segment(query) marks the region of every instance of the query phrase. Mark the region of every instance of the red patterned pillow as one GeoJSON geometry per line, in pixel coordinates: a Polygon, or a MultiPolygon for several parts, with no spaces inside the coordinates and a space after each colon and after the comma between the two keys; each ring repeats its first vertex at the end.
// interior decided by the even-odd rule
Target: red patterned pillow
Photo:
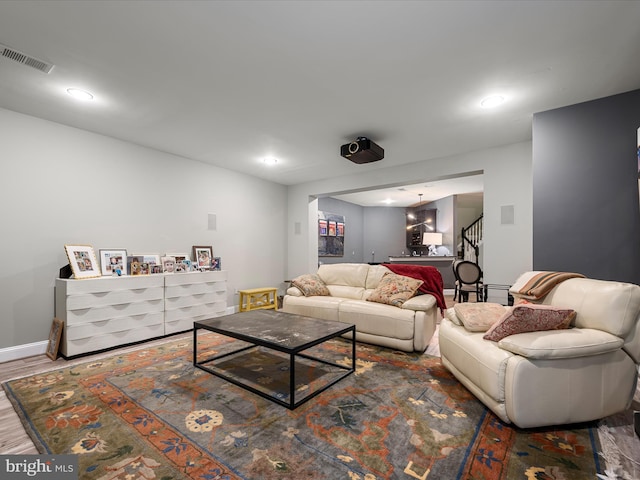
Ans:
{"type": "Polygon", "coordinates": [[[576,315],[575,311],[571,309],[563,309],[547,305],[527,304],[522,304],[514,307],[487,331],[483,338],[487,340],[498,341],[510,335],[521,333],[569,328],[570,325],[576,315]]]}
{"type": "Polygon", "coordinates": [[[379,283],[377,288],[373,291],[367,299],[367,301],[392,305],[400,308],[405,301],[414,296],[419,287],[424,283],[423,281],[389,272],[385,274],[379,283]]]}
{"type": "Polygon", "coordinates": [[[305,274],[299,276],[292,280],[292,285],[298,288],[302,292],[304,296],[329,296],[330,292],[321,278],[316,274],[305,274]]]}

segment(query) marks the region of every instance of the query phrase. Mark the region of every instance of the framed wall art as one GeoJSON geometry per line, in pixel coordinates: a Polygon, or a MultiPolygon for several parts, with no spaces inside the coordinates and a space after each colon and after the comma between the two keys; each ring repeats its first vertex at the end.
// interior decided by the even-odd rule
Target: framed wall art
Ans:
{"type": "Polygon", "coordinates": [[[193,246],[193,260],[196,264],[199,269],[210,269],[212,264],[213,255],[212,246],[193,246]]]}
{"type": "Polygon", "coordinates": [[[127,275],[127,253],[125,249],[99,249],[99,256],[101,268],[101,274],[110,276],[113,275],[127,275]]]}
{"type": "Polygon", "coordinates": [[[65,249],[73,274],[74,278],[79,279],[99,277],[101,275],[97,260],[92,246],[88,245],[65,245],[65,249]]]}
{"type": "Polygon", "coordinates": [[[53,360],[56,360],[58,353],[62,332],[64,324],[62,320],[55,318],[54,317],[51,327],[49,335],[48,346],[47,345],[46,355],[53,360]]]}
{"type": "Polygon", "coordinates": [[[344,215],[335,214],[321,211],[318,211],[319,236],[318,237],[318,256],[323,257],[340,257],[344,256],[345,229],[346,224],[344,215]]]}
{"type": "Polygon", "coordinates": [[[327,220],[321,219],[318,220],[319,230],[319,235],[322,236],[327,236],[327,220]]]}

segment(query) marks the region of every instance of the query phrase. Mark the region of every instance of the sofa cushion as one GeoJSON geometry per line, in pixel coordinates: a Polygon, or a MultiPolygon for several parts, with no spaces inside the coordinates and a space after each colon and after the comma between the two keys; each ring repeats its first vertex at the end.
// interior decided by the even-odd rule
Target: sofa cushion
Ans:
{"type": "Polygon", "coordinates": [[[397,307],[401,307],[404,302],[415,295],[416,292],[423,283],[422,281],[389,272],[383,276],[379,283],[377,288],[368,296],[367,301],[381,303],[391,305],[397,307]]]}
{"type": "Polygon", "coordinates": [[[283,311],[289,313],[334,321],[339,321],[339,313],[338,309],[341,302],[345,301],[345,299],[328,296],[316,296],[310,297],[286,295],[283,301],[283,311]]]}
{"type": "Polygon", "coordinates": [[[326,285],[338,285],[365,288],[369,268],[369,264],[338,263],[340,264],[323,264],[319,266],[317,273],[326,285]]]}
{"type": "Polygon", "coordinates": [[[503,305],[495,303],[476,303],[467,302],[455,304],[454,307],[455,315],[466,329],[473,332],[485,332],[498,321],[503,317],[507,310],[503,305]]]}
{"type": "Polygon", "coordinates": [[[306,296],[326,296],[330,295],[329,289],[320,277],[316,274],[304,274],[293,279],[291,283],[301,291],[306,296]]]}
{"type": "Polygon", "coordinates": [[[561,359],[583,357],[607,353],[621,348],[624,343],[622,339],[611,334],[599,330],[574,328],[567,330],[556,330],[541,332],[532,332],[509,336],[499,341],[498,346],[503,349],[531,359],[561,359]]]}
{"type": "Polygon", "coordinates": [[[463,326],[462,322],[457,316],[454,307],[449,307],[451,308],[446,309],[444,313],[444,317],[448,319],[452,322],[458,326],[463,326]]]}
{"type": "Polygon", "coordinates": [[[376,303],[360,300],[344,300],[338,305],[339,315],[339,321],[355,325],[357,334],[365,333],[377,336],[406,340],[414,338],[415,311],[410,310],[406,310],[389,305],[376,303]]]}
{"type": "Polygon", "coordinates": [[[529,304],[521,304],[514,307],[505,313],[503,317],[490,328],[482,338],[497,342],[510,335],[528,332],[562,329],[568,328],[571,322],[576,317],[576,312],[571,309],[559,308],[547,305],[529,304]]]}

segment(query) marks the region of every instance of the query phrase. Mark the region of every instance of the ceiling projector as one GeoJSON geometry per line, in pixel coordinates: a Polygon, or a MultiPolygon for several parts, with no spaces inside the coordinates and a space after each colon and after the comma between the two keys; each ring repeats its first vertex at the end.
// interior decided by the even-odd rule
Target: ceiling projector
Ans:
{"type": "Polygon", "coordinates": [[[341,156],[357,164],[369,163],[381,160],[384,158],[384,149],[366,137],[358,137],[355,141],[341,146],[340,151],[341,156]]]}

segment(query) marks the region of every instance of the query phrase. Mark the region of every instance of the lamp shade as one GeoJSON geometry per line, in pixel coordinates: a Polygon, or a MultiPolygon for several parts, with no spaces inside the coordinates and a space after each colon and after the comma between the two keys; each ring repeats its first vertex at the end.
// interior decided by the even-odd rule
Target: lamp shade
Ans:
{"type": "Polygon", "coordinates": [[[442,233],[428,232],[427,232],[423,234],[422,244],[425,245],[434,245],[438,246],[442,245],[442,233]]]}

